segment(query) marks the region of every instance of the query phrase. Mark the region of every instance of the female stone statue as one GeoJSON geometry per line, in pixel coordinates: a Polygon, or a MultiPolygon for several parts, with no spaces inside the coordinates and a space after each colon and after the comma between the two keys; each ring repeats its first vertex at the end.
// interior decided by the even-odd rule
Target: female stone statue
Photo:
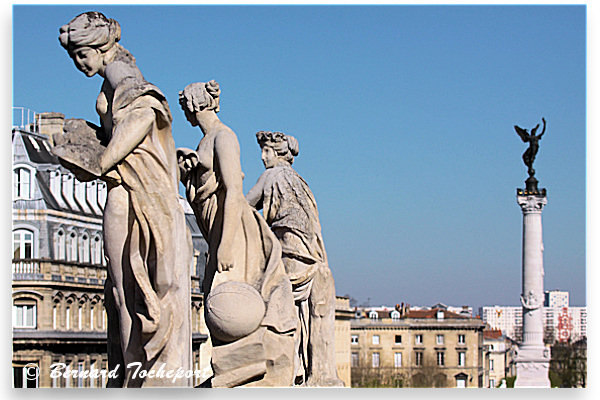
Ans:
{"type": "Polygon", "coordinates": [[[258,209],[263,209],[264,217],[282,245],[282,256],[286,271],[293,286],[293,293],[301,328],[296,338],[295,383],[303,383],[309,386],[343,386],[342,381],[337,377],[334,346],[335,292],[333,277],[329,268],[321,231],[316,201],[306,182],[291,166],[298,153],[298,142],[294,137],[278,132],[261,131],[256,134],[258,142],[262,150],[262,159],[266,169],[246,196],[250,205],[258,209]]]}
{"type": "Polygon", "coordinates": [[[191,368],[190,283],[189,265],[192,254],[192,244],[185,222],[183,209],[178,202],[178,168],[171,128],[172,119],[166,99],[157,87],[145,81],[131,54],[119,44],[121,32],[118,22],[97,12],[85,12],[60,28],[59,40],[79,70],[89,77],[98,74],[105,79],[95,105],[101,121],[101,134],[107,146],[99,161],[99,171],[90,171],[109,183],[103,223],[105,252],[108,262],[108,275],[105,287],[105,299],[108,318],[108,357],[110,370],[119,364],[118,378],[110,381],[108,386],[116,387],[167,386],[190,386],[191,378],[173,380],[159,375],[152,378],[134,377],[135,368],[126,369],[127,364],[137,361],[150,376],[162,367],[164,371],[191,368]]]}
{"type": "Polygon", "coordinates": [[[291,287],[281,260],[281,246],[260,214],[249,206],[243,195],[239,145],[235,133],[218,119],[220,88],[214,80],[207,83],[191,83],[180,94],[180,104],[190,124],[199,127],[204,135],[195,152],[187,149],[178,149],[178,159],[181,171],[181,179],[186,188],[186,195],[209,247],[202,291],[206,297],[205,315],[213,346],[211,363],[214,373],[211,383],[213,387],[252,386],[290,386],[293,381],[294,333],[297,326],[291,287]]]}

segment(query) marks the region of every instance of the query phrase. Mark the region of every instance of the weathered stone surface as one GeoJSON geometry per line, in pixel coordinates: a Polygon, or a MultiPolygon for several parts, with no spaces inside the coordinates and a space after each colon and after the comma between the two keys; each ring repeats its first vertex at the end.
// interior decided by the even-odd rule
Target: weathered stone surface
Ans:
{"type": "MultiPolygon", "coordinates": [[[[218,119],[220,87],[216,82],[194,83],[187,86],[180,94],[180,103],[189,123],[200,128],[204,135],[196,151],[181,148],[177,151],[181,180],[186,188],[186,196],[195,214],[199,226],[209,246],[203,289],[207,298],[220,283],[235,282],[248,284],[259,293],[267,308],[258,329],[246,337],[232,342],[224,342],[218,338],[219,334],[214,328],[210,331],[213,346],[212,363],[215,374],[212,380],[212,387],[253,386],[291,386],[293,381],[293,366],[294,336],[297,326],[297,318],[294,307],[291,284],[286,274],[281,258],[281,245],[260,214],[249,206],[243,196],[239,146],[235,133],[218,119]],[[262,342],[266,353],[248,354],[243,344],[260,331],[265,331],[262,342]],[[262,376],[250,376],[262,370],[261,362],[267,370],[262,376]],[[236,367],[229,366],[231,360],[236,360],[236,367]]],[[[241,304],[239,314],[244,312],[241,304]]]]}
{"type": "Polygon", "coordinates": [[[334,344],[335,340],[335,290],[333,278],[329,268],[321,231],[316,201],[306,182],[291,166],[299,150],[298,143],[294,137],[278,132],[257,132],[257,138],[262,150],[262,159],[266,169],[247,196],[248,203],[257,209],[263,209],[263,216],[281,243],[283,262],[292,285],[298,320],[300,328],[295,335],[296,346],[295,359],[295,383],[310,386],[343,386],[343,382],[337,376],[334,344]]]}
{"type": "Polygon", "coordinates": [[[105,301],[108,319],[108,366],[111,370],[120,365],[119,376],[108,381],[108,387],[191,386],[191,378],[178,379],[134,376],[135,369],[124,368],[130,363],[140,362],[140,369],[152,376],[159,370],[191,370],[190,262],[192,254],[192,241],[185,222],[184,212],[178,201],[178,170],[174,143],[171,133],[171,114],[165,98],[158,88],[144,80],[131,54],[119,44],[121,30],[118,22],[97,12],[88,12],[78,16],[60,29],[60,42],[69,53],[77,68],[89,77],[98,74],[105,79],[96,104],[102,127],[99,133],[107,140],[103,152],[94,138],[93,127],[81,121],[69,122],[64,138],[58,139],[58,152],[62,159],[76,174],[84,170],[108,182],[108,193],[103,217],[104,247],[108,263],[108,275],[105,286],[105,301]],[[86,143],[91,146],[84,151],[86,143]],[[82,154],[75,154],[79,148],[82,154]]]}
{"type": "Polygon", "coordinates": [[[51,152],[56,155],[66,168],[70,168],[71,165],[90,173],[91,180],[96,179],[101,175],[100,160],[102,155],[106,149],[106,145],[100,139],[101,135],[99,132],[100,128],[91,123],[81,119],[66,119],[64,126],[64,133],[53,134],[53,139],[54,145],[51,152]]]}
{"type": "Polygon", "coordinates": [[[230,342],[243,338],[256,330],[263,319],[265,312],[265,305],[261,296],[253,287],[243,282],[230,281],[222,283],[214,288],[206,298],[205,307],[206,323],[212,334],[218,339],[224,342],[230,342]]]}

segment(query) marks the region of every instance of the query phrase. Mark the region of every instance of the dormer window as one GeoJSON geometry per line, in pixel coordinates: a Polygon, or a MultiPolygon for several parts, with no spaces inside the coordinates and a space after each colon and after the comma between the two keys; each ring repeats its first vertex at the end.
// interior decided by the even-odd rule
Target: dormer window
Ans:
{"type": "Polygon", "coordinates": [[[13,199],[21,199],[28,200],[32,198],[31,189],[31,179],[32,173],[28,168],[20,167],[13,170],[13,199]]]}
{"type": "Polygon", "coordinates": [[[444,318],[444,311],[442,310],[438,310],[436,314],[436,318],[439,320],[443,320],[444,318]]]}
{"type": "Polygon", "coordinates": [[[394,320],[398,320],[400,317],[400,313],[396,310],[391,313],[391,318],[394,320]]]}
{"type": "Polygon", "coordinates": [[[378,313],[374,310],[369,313],[369,318],[372,319],[378,319],[378,313]]]}

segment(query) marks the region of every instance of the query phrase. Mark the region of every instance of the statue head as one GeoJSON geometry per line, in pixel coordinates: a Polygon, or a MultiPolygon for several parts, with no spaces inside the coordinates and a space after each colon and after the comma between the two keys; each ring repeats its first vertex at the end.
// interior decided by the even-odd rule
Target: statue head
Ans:
{"type": "Polygon", "coordinates": [[[103,74],[104,68],[108,62],[109,58],[113,58],[118,46],[117,42],[121,39],[121,29],[119,23],[113,19],[109,19],[99,12],[87,12],[77,16],[66,25],[62,26],[60,30],[59,40],[61,44],[68,52],[78,69],[88,76],[92,76],[99,72],[103,74]],[[108,56],[110,52],[111,57],[108,56]]]}
{"type": "Polygon", "coordinates": [[[189,122],[194,126],[198,124],[197,121],[196,114],[203,111],[214,111],[215,113],[219,112],[219,103],[220,89],[219,85],[216,81],[212,80],[206,83],[200,82],[192,83],[186,86],[183,91],[179,91],[179,102],[189,122]]]}
{"type": "Polygon", "coordinates": [[[281,162],[286,162],[291,165],[293,164],[294,156],[297,156],[299,152],[299,145],[297,140],[293,136],[285,134],[281,132],[260,131],[256,133],[257,140],[262,150],[262,158],[265,168],[270,168],[281,162]]]}

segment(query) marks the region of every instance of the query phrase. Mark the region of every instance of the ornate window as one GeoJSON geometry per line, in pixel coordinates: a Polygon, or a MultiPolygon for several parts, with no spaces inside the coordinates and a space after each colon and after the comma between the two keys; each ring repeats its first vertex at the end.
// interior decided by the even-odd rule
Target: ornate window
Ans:
{"type": "Polygon", "coordinates": [[[13,170],[13,199],[23,199],[27,200],[31,199],[32,195],[32,188],[31,181],[32,173],[29,168],[22,167],[18,167],[13,170]]]}
{"type": "Polygon", "coordinates": [[[90,328],[91,330],[95,330],[96,329],[95,324],[95,312],[96,304],[92,304],[90,307],[90,328]]]}
{"type": "Polygon", "coordinates": [[[66,259],[65,258],[66,236],[64,231],[61,227],[54,233],[54,255],[55,259],[62,260],[66,259]]]}
{"type": "Polygon", "coordinates": [[[77,261],[77,236],[75,232],[76,231],[70,231],[66,240],[66,252],[67,260],[70,261],[77,261]]]}
{"type": "Polygon", "coordinates": [[[66,308],[65,317],[65,327],[68,331],[71,327],[71,304],[68,304],[66,308]]]}
{"type": "Polygon", "coordinates": [[[79,244],[79,253],[80,261],[84,263],[89,263],[90,261],[90,240],[89,235],[87,232],[83,232],[80,237],[79,244]]]}
{"type": "Polygon", "coordinates": [[[57,328],[58,309],[58,308],[59,307],[55,304],[53,307],[53,316],[52,314],[53,329],[56,330],[57,328]]]}
{"type": "Polygon", "coordinates": [[[32,231],[25,229],[17,229],[13,231],[13,259],[29,259],[33,258],[33,253],[34,235],[32,231]]]}
{"type": "Polygon", "coordinates": [[[101,264],[102,252],[102,245],[101,238],[99,234],[95,234],[93,238],[90,245],[91,255],[91,263],[96,264],[101,264]]]}

